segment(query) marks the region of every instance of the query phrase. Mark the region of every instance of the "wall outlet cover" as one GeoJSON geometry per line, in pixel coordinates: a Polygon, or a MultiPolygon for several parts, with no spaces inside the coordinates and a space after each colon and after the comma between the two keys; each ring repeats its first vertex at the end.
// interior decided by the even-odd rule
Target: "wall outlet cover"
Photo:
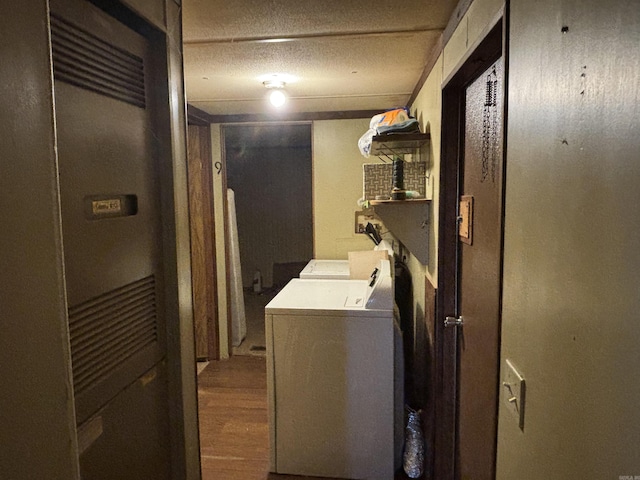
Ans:
{"type": "Polygon", "coordinates": [[[378,232],[380,234],[382,230],[382,222],[372,209],[370,209],[355,212],[355,234],[366,234],[366,227],[367,223],[371,223],[378,232]]]}

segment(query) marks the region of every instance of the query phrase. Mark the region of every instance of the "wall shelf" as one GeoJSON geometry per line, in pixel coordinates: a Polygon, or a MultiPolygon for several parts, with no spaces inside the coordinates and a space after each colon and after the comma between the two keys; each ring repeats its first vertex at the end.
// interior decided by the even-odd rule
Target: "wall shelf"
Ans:
{"type": "Polygon", "coordinates": [[[426,133],[397,133],[393,134],[376,135],[372,138],[372,142],[370,155],[377,156],[383,156],[391,159],[395,156],[402,156],[415,153],[430,141],[430,134],[426,133]]]}
{"type": "Polygon", "coordinates": [[[428,264],[429,232],[428,228],[430,216],[430,200],[420,199],[411,199],[407,200],[372,200],[370,203],[387,228],[393,233],[423,265],[428,264]]]}
{"type": "Polygon", "coordinates": [[[431,200],[423,199],[416,199],[394,200],[389,199],[387,200],[369,200],[370,205],[374,206],[378,205],[397,204],[412,204],[423,203],[428,204],[431,200]]]}
{"type": "MultiPolygon", "coordinates": [[[[380,200],[368,199],[369,203],[386,226],[411,253],[424,265],[428,263],[430,200],[422,198],[418,199],[394,200],[380,200]]],[[[374,136],[372,140],[371,155],[392,159],[397,158],[404,159],[404,155],[415,155],[424,158],[427,149],[423,148],[430,140],[430,133],[397,133],[374,136]]]]}

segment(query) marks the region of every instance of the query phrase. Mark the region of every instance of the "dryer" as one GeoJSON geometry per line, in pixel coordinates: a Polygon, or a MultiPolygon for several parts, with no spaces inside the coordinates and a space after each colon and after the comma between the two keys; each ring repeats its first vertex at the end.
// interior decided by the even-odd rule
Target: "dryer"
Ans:
{"type": "MultiPolygon", "coordinates": [[[[329,279],[346,280],[350,279],[350,273],[349,260],[333,260],[311,259],[299,274],[299,278],[304,279],[329,279]]],[[[383,240],[373,248],[373,251],[387,250],[389,258],[393,259],[394,253],[392,244],[386,240],[383,240]]]]}
{"type": "Polygon", "coordinates": [[[349,280],[350,278],[349,260],[327,260],[311,259],[299,274],[299,279],[324,279],[349,280]]]}
{"type": "Polygon", "coordinates": [[[394,349],[393,286],[389,260],[381,260],[370,280],[292,279],[265,308],[270,441],[270,468],[274,473],[361,479],[392,479],[394,471],[394,349]]]}

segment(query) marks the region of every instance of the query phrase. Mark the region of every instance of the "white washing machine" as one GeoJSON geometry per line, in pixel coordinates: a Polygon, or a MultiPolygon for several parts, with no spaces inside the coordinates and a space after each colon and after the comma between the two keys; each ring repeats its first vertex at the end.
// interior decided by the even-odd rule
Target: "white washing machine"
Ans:
{"type": "MultiPolygon", "coordinates": [[[[311,259],[300,273],[298,278],[305,279],[339,279],[346,280],[350,279],[350,267],[349,260],[333,260],[311,259]]],[[[394,253],[392,244],[386,240],[383,240],[372,249],[375,251],[387,250],[389,258],[393,258],[394,253]]]]}
{"type": "Polygon", "coordinates": [[[292,279],[265,308],[270,441],[270,466],[272,473],[362,479],[392,480],[394,473],[394,417],[396,411],[394,397],[394,343],[393,288],[389,259],[379,262],[377,273],[369,280],[292,279]]]}

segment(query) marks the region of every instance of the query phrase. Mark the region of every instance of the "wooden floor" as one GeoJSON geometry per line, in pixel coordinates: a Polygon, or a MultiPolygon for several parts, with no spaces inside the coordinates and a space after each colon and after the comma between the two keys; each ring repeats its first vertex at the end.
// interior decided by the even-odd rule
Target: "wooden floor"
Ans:
{"type": "MultiPolygon", "coordinates": [[[[264,357],[250,356],[234,356],[228,360],[210,362],[198,377],[199,419],[200,428],[202,480],[330,480],[317,477],[310,477],[283,475],[269,473],[269,456],[266,381],[266,361],[264,357]]],[[[403,474],[395,480],[408,478],[403,474]]]]}
{"type": "Polygon", "coordinates": [[[318,477],[307,477],[269,474],[269,458],[266,377],[266,361],[264,357],[250,356],[234,356],[228,360],[209,363],[198,378],[199,416],[201,448],[202,480],[259,480],[318,479],[318,477]]]}

